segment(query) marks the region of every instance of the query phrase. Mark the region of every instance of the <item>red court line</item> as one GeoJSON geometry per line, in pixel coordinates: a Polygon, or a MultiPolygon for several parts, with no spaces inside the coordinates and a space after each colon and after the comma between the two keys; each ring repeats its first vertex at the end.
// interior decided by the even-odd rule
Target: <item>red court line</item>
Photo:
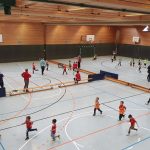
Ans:
{"type": "MultiPolygon", "coordinates": [[[[99,133],[103,131],[105,131],[109,129],[113,128],[122,124],[127,123],[124,121],[122,122],[120,122],[116,124],[112,125],[102,129],[97,130],[88,134],[75,138],[69,141],[67,141],[63,143],[56,146],[54,146],[48,149],[49,150],[51,150],[65,145],[75,141],[80,140],[95,134],[99,133]]],[[[150,112],[146,113],[145,113],[138,116],[135,118],[140,118],[147,115],[150,115],[150,112]]]]}
{"type": "Polygon", "coordinates": [[[4,121],[0,121],[0,125],[1,125],[9,121],[10,120],[14,119],[18,116],[30,105],[32,99],[31,96],[32,98],[31,93],[28,94],[30,95],[28,103],[25,105],[23,109],[18,112],[13,116],[4,121]]]}
{"type": "MultiPolygon", "coordinates": [[[[29,106],[32,100],[32,97],[30,92],[29,95],[30,96],[28,102],[23,108],[21,108],[23,109],[18,112],[13,116],[4,121],[2,121],[4,120],[0,121],[0,125],[4,124],[9,121],[16,118],[18,116],[29,106]]],[[[19,82],[10,77],[7,78],[9,78],[19,84],[19,82]]]]}

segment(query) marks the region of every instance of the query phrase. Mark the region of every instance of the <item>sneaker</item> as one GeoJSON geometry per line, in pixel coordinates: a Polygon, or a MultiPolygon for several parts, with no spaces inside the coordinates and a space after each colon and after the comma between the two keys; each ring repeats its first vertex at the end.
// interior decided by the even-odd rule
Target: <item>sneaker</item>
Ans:
{"type": "Polygon", "coordinates": [[[92,115],[95,116],[95,114],[92,115]]]}
{"type": "Polygon", "coordinates": [[[102,114],[102,110],[100,113],[102,114]]]}
{"type": "Polygon", "coordinates": [[[59,140],[60,139],[60,135],[58,135],[59,140]]]}
{"type": "Polygon", "coordinates": [[[25,140],[28,140],[30,138],[28,137],[27,136],[25,140]]]}

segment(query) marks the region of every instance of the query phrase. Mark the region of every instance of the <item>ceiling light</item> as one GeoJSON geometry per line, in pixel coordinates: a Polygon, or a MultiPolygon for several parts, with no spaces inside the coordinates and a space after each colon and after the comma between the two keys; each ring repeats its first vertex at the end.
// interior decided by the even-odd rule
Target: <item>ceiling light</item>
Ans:
{"type": "Polygon", "coordinates": [[[145,32],[146,32],[150,31],[150,29],[148,25],[142,30],[145,32]]]}

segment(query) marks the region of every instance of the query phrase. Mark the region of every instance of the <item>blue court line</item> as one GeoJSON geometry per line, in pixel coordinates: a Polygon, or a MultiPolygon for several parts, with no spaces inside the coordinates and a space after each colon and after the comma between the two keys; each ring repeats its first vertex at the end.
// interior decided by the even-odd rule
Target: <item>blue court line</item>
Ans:
{"type": "Polygon", "coordinates": [[[5,150],[5,149],[2,143],[0,141],[0,147],[3,149],[1,150],[5,150]]]}
{"type": "Polygon", "coordinates": [[[150,135],[149,137],[145,138],[138,142],[132,144],[120,150],[126,150],[133,146],[134,146],[140,143],[145,141],[146,140],[150,139],[150,135]]]}

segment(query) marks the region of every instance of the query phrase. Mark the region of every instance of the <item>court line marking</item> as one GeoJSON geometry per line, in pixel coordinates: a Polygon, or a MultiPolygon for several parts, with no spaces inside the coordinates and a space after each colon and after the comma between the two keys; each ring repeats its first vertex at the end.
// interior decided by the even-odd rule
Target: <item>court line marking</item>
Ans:
{"type": "Polygon", "coordinates": [[[150,139],[150,135],[149,137],[147,137],[141,140],[130,145],[120,150],[128,150],[134,148],[132,147],[143,142],[150,139]]]}
{"type": "MultiPolygon", "coordinates": [[[[31,138],[21,146],[18,150],[22,150],[28,143],[40,134],[50,127],[52,124],[51,124],[47,126],[41,130],[31,138]]],[[[65,118],[58,121],[57,123],[63,122],[63,121],[68,119],[69,117],[70,116],[66,117],[65,118]]],[[[79,116],[83,114],[84,114],[86,113],[83,113],[79,114],[75,115],[75,116],[79,116]]]]}
{"type": "MultiPolygon", "coordinates": [[[[51,150],[65,145],[70,143],[74,141],[80,140],[95,134],[99,133],[103,131],[105,131],[112,128],[116,127],[122,124],[127,123],[127,121],[124,121],[120,122],[116,124],[103,128],[95,131],[82,136],[75,138],[70,141],[67,141],[63,143],[56,146],[54,146],[48,149],[49,150],[51,150]]],[[[147,115],[150,115],[150,111],[149,113],[145,113],[138,116],[135,118],[140,118],[147,115]]]]}
{"type": "Polygon", "coordinates": [[[1,142],[0,140],[0,145],[2,149],[2,150],[6,150],[1,142]]]}
{"type": "MultiPolygon", "coordinates": [[[[9,118],[6,119],[8,120],[0,120],[0,125],[4,124],[9,121],[15,118],[21,114],[31,103],[32,99],[32,97],[31,93],[27,94],[29,95],[29,98],[27,98],[23,96],[21,97],[24,98],[26,100],[28,100],[28,103],[18,112],[11,117],[9,118]]],[[[13,87],[11,85],[8,86],[13,87]]]]}
{"type": "MultiPolygon", "coordinates": [[[[69,111],[59,114],[47,117],[46,117],[38,120],[43,120],[49,118],[61,115],[69,113],[73,112],[72,111],[69,111]]],[[[144,92],[140,93],[137,93],[139,94],[131,95],[123,98],[125,99],[136,96],[145,94],[145,92],[143,93],[144,92]]],[[[79,108],[73,111],[77,111],[89,108],[93,107],[93,105],[89,105],[91,106],[87,106],[85,107],[79,108]]],[[[120,97],[119,99],[109,100],[111,101],[106,101],[104,104],[110,103],[121,100],[120,97]]],[[[12,126],[7,128],[0,129],[0,131],[8,129],[19,126],[21,125],[14,125],[16,126],[12,126]]],[[[19,115],[18,119],[20,117],[19,115]]],[[[39,121],[37,120],[36,120],[34,121],[39,121]]],[[[101,104],[103,104],[102,102],[101,104]]],[[[25,115],[24,114],[24,116],[25,116],[25,115]]],[[[22,117],[22,116],[21,115],[21,117],[22,117]]]]}
{"type": "MultiPolygon", "coordinates": [[[[50,124],[50,125],[46,127],[41,130],[31,138],[20,147],[19,148],[18,150],[22,150],[28,143],[40,134],[50,127],[52,124],[50,124]]],[[[70,117],[67,117],[57,122],[58,123],[62,122],[70,117]]]]}
{"type": "Polygon", "coordinates": [[[84,114],[80,116],[74,117],[68,121],[68,122],[65,127],[65,133],[67,137],[71,142],[72,140],[72,142],[75,146],[77,149],[78,150],[80,150],[80,147],[85,147],[83,145],[79,144],[75,141],[73,141],[73,140],[69,135],[67,131],[67,128],[68,126],[72,121],[82,117],[89,116],[89,113],[90,113],[91,116],[91,112],[87,112],[88,113],[84,113],[84,114]]]}

